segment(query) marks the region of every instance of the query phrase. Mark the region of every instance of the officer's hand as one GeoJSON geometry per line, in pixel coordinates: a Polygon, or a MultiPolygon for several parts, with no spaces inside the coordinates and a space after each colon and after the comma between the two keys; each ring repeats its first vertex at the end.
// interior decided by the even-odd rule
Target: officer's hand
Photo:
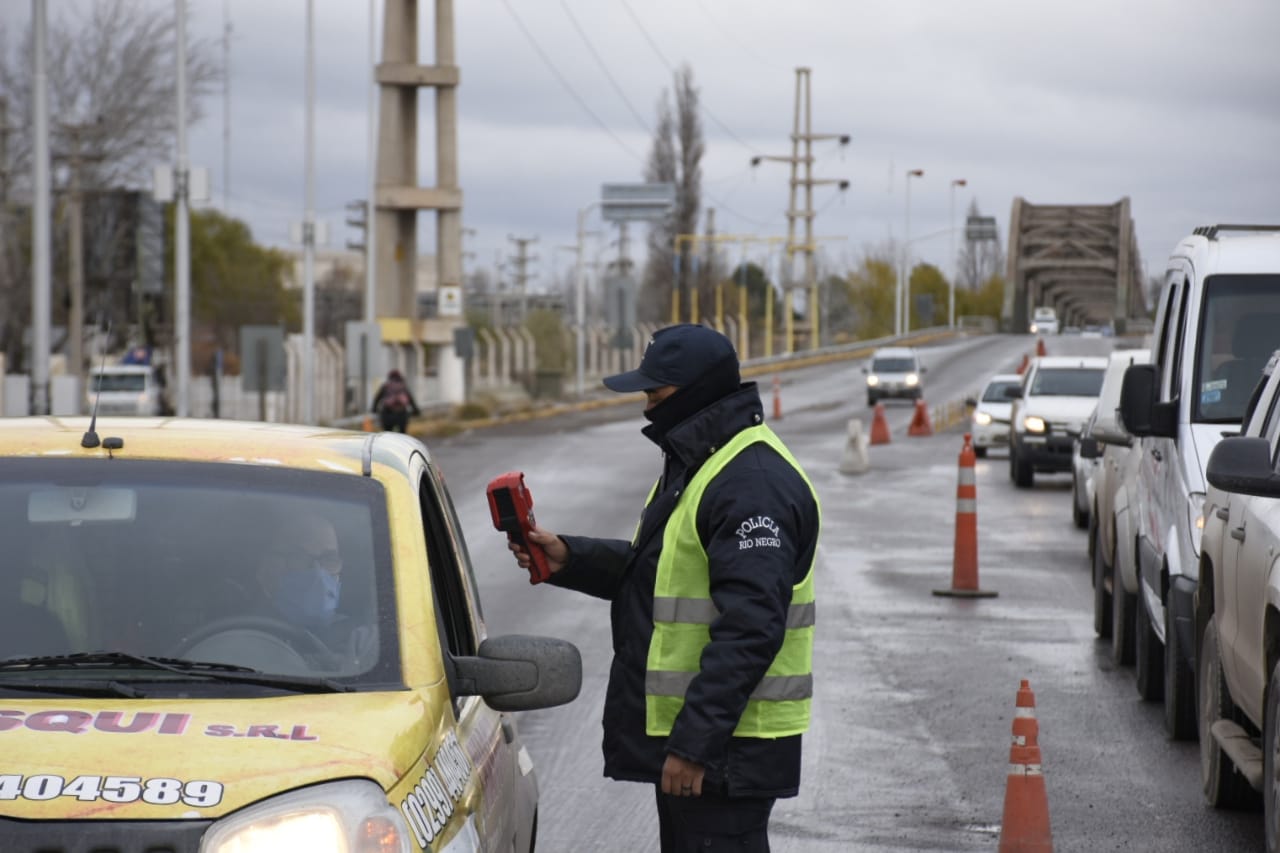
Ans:
{"type": "Polygon", "coordinates": [[[668,753],[663,765],[661,787],[663,793],[672,796],[701,796],[703,779],[705,771],[703,766],[674,754],[668,753]]]}
{"type": "MultiPolygon", "coordinates": [[[[567,561],[568,555],[568,548],[558,535],[535,526],[530,531],[528,535],[532,542],[542,547],[548,559],[548,565],[550,572],[554,574],[562,569],[567,561]]],[[[508,546],[516,558],[519,565],[526,570],[530,568],[531,560],[529,553],[512,541],[508,540],[508,546]]]]}

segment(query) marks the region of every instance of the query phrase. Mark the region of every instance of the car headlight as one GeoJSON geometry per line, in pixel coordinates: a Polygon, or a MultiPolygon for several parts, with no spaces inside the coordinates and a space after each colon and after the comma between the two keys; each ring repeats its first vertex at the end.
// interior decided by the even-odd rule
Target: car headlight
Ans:
{"type": "Polygon", "coordinates": [[[919,382],[919,376],[913,373],[909,373],[905,378],[905,383],[908,387],[912,387],[916,386],[919,382]]]}
{"type": "Polygon", "coordinates": [[[1030,333],[1035,334],[1038,330],[1038,328],[1036,324],[1032,323],[1030,326],[1030,333]]]}
{"type": "Polygon", "coordinates": [[[269,799],[215,822],[202,839],[200,853],[273,853],[284,850],[305,850],[311,853],[410,853],[411,835],[403,817],[387,801],[385,793],[370,781],[351,780],[314,786],[269,799]]]}
{"type": "Polygon", "coordinates": [[[879,385],[879,377],[873,374],[867,376],[866,381],[867,385],[873,387],[879,385]]]}
{"type": "Polygon", "coordinates": [[[1023,425],[1026,431],[1032,433],[1041,434],[1045,433],[1047,429],[1047,425],[1043,418],[1034,415],[1030,415],[1023,418],[1023,425]]]}
{"type": "Polygon", "coordinates": [[[986,412],[978,411],[973,414],[973,421],[976,425],[985,426],[991,424],[992,418],[990,414],[986,412]]]}
{"type": "Polygon", "coordinates": [[[1198,559],[1201,549],[1201,543],[1204,527],[1204,509],[1206,494],[1201,492],[1193,492],[1188,495],[1187,507],[1189,527],[1194,554],[1198,559]]]}

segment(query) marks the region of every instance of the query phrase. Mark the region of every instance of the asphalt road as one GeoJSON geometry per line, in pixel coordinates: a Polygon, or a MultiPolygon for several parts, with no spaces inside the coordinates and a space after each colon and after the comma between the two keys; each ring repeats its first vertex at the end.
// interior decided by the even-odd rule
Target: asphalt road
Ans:
{"type": "MultiPolygon", "coordinates": [[[[1038,475],[1033,490],[1014,489],[1003,454],[977,461],[979,579],[999,597],[977,600],[935,597],[931,590],[951,586],[957,467],[961,428],[909,439],[910,403],[886,403],[893,442],[870,448],[870,472],[852,476],[838,473],[850,417],[871,425],[858,364],[847,362],[783,373],[780,397],[783,419],[772,423],[809,472],[823,501],[824,523],[819,560],[814,719],[806,739],[802,795],[777,803],[771,836],[776,853],[993,850],[1002,818],[1015,694],[1021,679],[1029,679],[1035,698],[1054,847],[1066,851],[1226,851],[1262,849],[1261,814],[1213,811],[1202,804],[1197,745],[1166,740],[1160,706],[1139,700],[1130,669],[1113,669],[1106,646],[1095,640],[1085,535],[1070,522],[1070,475],[1038,475]]],[[[641,436],[640,402],[460,435],[432,442],[433,453],[448,480],[470,544],[489,633],[542,633],[573,640],[584,653],[583,694],[568,706],[522,715],[519,723],[538,771],[542,797],[538,849],[546,853],[599,850],[650,853],[657,850],[652,788],[602,778],[600,715],[610,656],[607,603],[562,590],[530,586],[489,521],[483,486],[506,470],[524,470],[542,526],[565,532],[628,537],[660,464],[659,452],[641,436]]],[[[1036,342],[1025,335],[970,339],[926,349],[926,398],[931,406],[971,395],[991,373],[1012,370],[1036,342]]],[[[1112,341],[1061,337],[1048,341],[1050,354],[1104,354],[1112,341]]],[[[772,412],[771,384],[764,382],[766,413],[772,412]]]]}

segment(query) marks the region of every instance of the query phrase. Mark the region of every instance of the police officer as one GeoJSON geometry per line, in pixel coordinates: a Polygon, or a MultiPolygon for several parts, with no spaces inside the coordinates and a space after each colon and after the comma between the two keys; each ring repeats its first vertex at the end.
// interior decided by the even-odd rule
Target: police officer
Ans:
{"type": "MultiPolygon", "coordinates": [[[[561,535],[536,527],[529,538],[545,550],[553,573],[549,583],[610,600],[614,654],[603,713],[605,776],[655,784],[662,853],[693,851],[768,851],[768,821],[775,799],[799,793],[802,735],[808,726],[812,689],[815,554],[820,522],[817,494],[795,458],[766,424],[756,383],[741,384],[737,354],[727,337],[702,325],[679,324],[655,332],[637,369],[603,380],[612,391],[646,393],[644,435],[663,450],[663,470],[645,506],[633,541],[561,535]]],[[[528,569],[528,554],[512,544],[518,563],[528,569]]]]}

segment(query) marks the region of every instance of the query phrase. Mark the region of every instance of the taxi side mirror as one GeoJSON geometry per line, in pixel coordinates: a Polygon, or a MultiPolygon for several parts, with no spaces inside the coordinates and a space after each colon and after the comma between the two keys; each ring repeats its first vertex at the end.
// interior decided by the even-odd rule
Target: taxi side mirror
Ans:
{"type": "Polygon", "coordinates": [[[457,695],[479,695],[495,710],[506,712],[539,709],[568,703],[577,697],[581,687],[582,669],[580,652],[572,643],[554,638],[524,635],[508,635],[488,638],[481,643],[476,656],[455,656],[451,659],[457,695]]]}

